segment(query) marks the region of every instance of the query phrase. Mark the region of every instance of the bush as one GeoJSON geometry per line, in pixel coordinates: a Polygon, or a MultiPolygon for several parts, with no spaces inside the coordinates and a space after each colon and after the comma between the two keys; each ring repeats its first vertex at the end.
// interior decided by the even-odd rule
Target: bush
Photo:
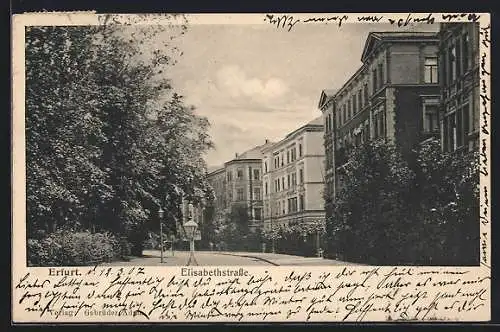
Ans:
{"type": "Polygon", "coordinates": [[[95,264],[104,262],[108,262],[122,255],[124,245],[112,235],[108,233],[91,233],[87,231],[81,232],[58,231],[49,235],[42,239],[28,239],[27,253],[29,266],[74,266],[95,264]]]}

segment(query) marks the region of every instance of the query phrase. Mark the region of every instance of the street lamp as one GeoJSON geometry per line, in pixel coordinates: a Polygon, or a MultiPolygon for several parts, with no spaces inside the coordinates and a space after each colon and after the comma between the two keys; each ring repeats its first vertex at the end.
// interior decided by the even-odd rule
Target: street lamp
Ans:
{"type": "Polygon", "coordinates": [[[184,224],[184,229],[187,236],[190,241],[190,254],[189,259],[187,265],[198,265],[198,264],[195,258],[194,253],[195,248],[194,241],[196,233],[198,226],[198,224],[191,219],[190,219],[185,223],[184,224]]]}
{"type": "Polygon", "coordinates": [[[164,211],[160,205],[158,212],[158,214],[160,225],[160,243],[161,259],[161,263],[165,262],[164,261],[163,242],[163,221],[164,211]]]}

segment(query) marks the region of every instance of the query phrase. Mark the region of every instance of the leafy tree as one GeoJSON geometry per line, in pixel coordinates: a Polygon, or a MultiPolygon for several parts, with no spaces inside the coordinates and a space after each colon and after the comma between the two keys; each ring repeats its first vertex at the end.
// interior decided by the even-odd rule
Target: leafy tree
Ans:
{"type": "Polygon", "coordinates": [[[440,143],[437,139],[426,143],[417,152],[417,160],[419,168],[417,185],[414,196],[419,198],[420,205],[419,218],[425,222],[425,238],[429,238],[428,242],[422,245],[423,256],[428,257],[436,264],[469,264],[474,265],[479,263],[479,157],[477,151],[461,151],[453,153],[442,153],[440,143]]]}
{"type": "Polygon", "coordinates": [[[439,141],[430,141],[423,144],[414,152],[412,167],[403,159],[395,146],[381,141],[374,141],[365,144],[354,150],[343,170],[342,187],[332,201],[334,215],[327,220],[328,248],[330,256],[342,259],[377,264],[436,264],[449,265],[478,263],[478,230],[479,176],[477,154],[473,152],[453,153],[442,153],[439,141]]]}
{"type": "Polygon", "coordinates": [[[333,204],[334,214],[329,228],[333,234],[331,241],[338,247],[338,251],[348,259],[369,262],[373,259],[374,253],[380,253],[387,256],[388,260],[395,259],[389,255],[396,255],[400,248],[401,235],[406,233],[409,225],[408,221],[406,204],[410,196],[409,191],[414,175],[397,151],[395,147],[382,141],[373,141],[353,150],[352,154],[344,168],[343,185],[333,204]]]}
{"type": "Polygon", "coordinates": [[[185,105],[183,98],[173,90],[167,77],[168,69],[174,62],[169,44],[160,44],[153,48],[144,47],[144,41],[151,43],[155,36],[164,36],[165,30],[159,27],[138,28],[118,26],[74,27],[29,27],[26,33],[26,106],[28,236],[33,236],[41,230],[50,232],[61,227],[76,229],[107,230],[128,238],[135,243],[134,253],[139,255],[146,231],[160,223],[152,221],[160,204],[166,210],[171,225],[180,218],[180,202],[183,196],[194,202],[199,202],[210,195],[210,189],[205,179],[206,166],[202,156],[212,145],[208,133],[208,119],[196,115],[194,108],[185,105]]]}

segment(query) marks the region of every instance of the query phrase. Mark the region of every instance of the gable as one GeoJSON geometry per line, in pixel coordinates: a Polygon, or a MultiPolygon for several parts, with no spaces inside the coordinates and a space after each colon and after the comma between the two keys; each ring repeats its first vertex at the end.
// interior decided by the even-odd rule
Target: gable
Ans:
{"type": "Polygon", "coordinates": [[[380,36],[374,33],[370,33],[366,40],[364,48],[362,54],[361,61],[364,63],[367,58],[372,52],[380,43],[380,36]]]}

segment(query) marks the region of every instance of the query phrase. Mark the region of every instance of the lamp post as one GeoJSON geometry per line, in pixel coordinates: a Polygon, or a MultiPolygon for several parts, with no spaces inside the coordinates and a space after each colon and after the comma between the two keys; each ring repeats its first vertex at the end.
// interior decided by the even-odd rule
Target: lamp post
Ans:
{"type": "Polygon", "coordinates": [[[171,255],[173,258],[174,254],[175,256],[174,251],[175,235],[174,236],[173,233],[170,237],[171,241],[171,255]]]}
{"type": "Polygon", "coordinates": [[[164,211],[160,205],[158,212],[158,214],[160,225],[160,243],[161,259],[161,263],[165,262],[164,261],[164,257],[163,238],[163,221],[164,211]]]}
{"type": "Polygon", "coordinates": [[[194,241],[197,228],[198,228],[198,224],[191,219],[190,219],[182,226],[184,226],[184,230],[190,241],[190,255],[188,260],[187,265],[198,265],[194,255],[195,247],[194,241]]]}

